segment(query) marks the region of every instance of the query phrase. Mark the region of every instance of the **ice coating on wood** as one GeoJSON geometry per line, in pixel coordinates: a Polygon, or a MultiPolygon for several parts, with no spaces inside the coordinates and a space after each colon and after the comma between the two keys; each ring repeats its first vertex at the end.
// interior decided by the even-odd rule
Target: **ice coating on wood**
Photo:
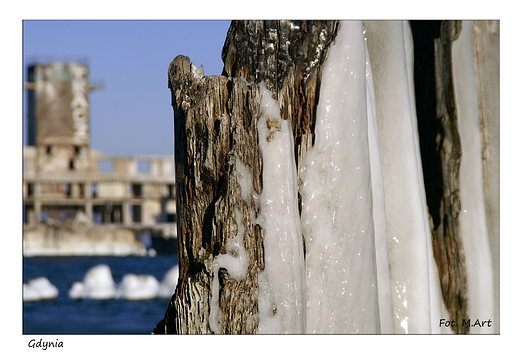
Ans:
{"type": "Polygon", "coordinates": [[[251,203],[252,181],[252,177],[248,167],[237,157],[235,165],[236,169],[237,177],[240,187],[241,191],[241,199],[249,205],[251,203]]]}
{"type": "Polygon", "coordinates": [[[367,22],[367,44],[371,54],[372,66],[377,104],[377,120],[383,172],[388,249],[395,329],[396,333],[429,333],[440,328],[432,329],[432,314],[440,315],[440,292],[431,249],[431,237],[428,223],[416,124],[414,94],[411,78],[413,74],[413,47],[408,22],[386,21],[384,22],[367,22]],[[434,287],[438,302],[431,303],[430,287],[434,287]]]}
{"type": "Polygon", "coordinates": [[[221,311],[219,307],[219,281],[218,272],[220,268],[226,269],[230,278],[237,280],[241,280],[246,278],[247,269],[249,264],[249,258],[243,242],[244,228],[242,224],[242,215],[239,210],[235,207],[235,213],[238,232],[236,236],[227,240],[225,248],[226,250],[226,254],[220,254],[214,258],[213,265],[213,271],[214,273],[212,285],[212,293],[210,313],[210,328],[217,334],[221,334],[221,311]]]}
{"type": "Polygon", "coordinates": [[[393,316],[393,310],[388,259],[387,237],[386,230],[386,219],[384,195],[383,176],[379,140],[377,129],[376,112],[376,105],[372,72],[368,50],[365,45],[366,67],[366,84],[367,118],[368,142],[369,149],[371,181],[374,227],[378,290],[378,297],[381,327],[381,334],[393,334],[395,330],[393,316]]]}
{"type": "MultiPolygon", "coordinates": [[[[476,87],[473,66],[471,35],[471,21],[463,21],[462,30],[457,40],[452,43],[452,57],[453,79],[457,112],[457,116],[462,148],[462,155],[460,169],[460,187],[461,211],[459,215],[461,227],[461,234],[463,242],[467,273],[468,293],[468,315],[470,319],[494,319],[493,273],[492,268],[491,253],[488,236],[484,199],[481,148],[481,141],[476,87]]],[[[469,333],[494,333],[494,327],[476,327],[471,329],[469,333]]]]}
{"type": "Polygon", "coordinates": [[[367,136],[367,115],[365,81],[365,46],[361,22],[343,22],[322,73],[322,81],[317,111],[315,144],[307,153],[301,169],[302,229],[305,238],[307,254],[306,264],[307,280],[307,333],[378,333],[380,329],[375,253],[374,248],[374,227],[372,217],[372,199],[370,189],[370,167],[367,136]]]}
{"type": "MultiPolygon", "coordinates": [[[[450,328],[438,326],[441,319],[450,320],[444,301],[453,314],[466,307],[466,295],[452,284],[465,288],[466,278],[455,272],[448,275],[445,271],[464,267],[462,249],[450,250],[450,240],[439,237],[435,226],[437,196],[431,197],[431,176],[438,176],[438,172],[423,175],[419,139],[430,148],[430,136],[424,137],[423,126],[431,124],[429,116],[417,118],[414,87],[416,82],[430,94],[436,85],[445,85],[430,97],[418,90],[418,98],[440,102],[451,98],[451,72],[444,67],[452,61],[437,51],[419,58],[418,68],[435,67],[433,88],[425,84],[431,82],[414,72],[413,43],[408,21],[366,21],[364,31],[360,22],[333,22],[331,39],[317,64],[315,97],[298,87],[293,93],[291,85],[303,77],[290,77],[292,66],[276,65],[277,61],[292,62],[291,41],[286,41],[278,22],[251,22],[244,27],[252,28],[251,43],[243,43],[241,22],[233,22],[226,62],[228,86],[219,84],[220,95],[231,95],[232,99],[218,107],[242,107],[242,102],[253,103],[237,117],[247,118],[234,132],[231,154],[223,150],[229,174],[226,181],[234,194],[222,211],[232,227],[227,229],[224,247],[212,236],[217,249],[209,249],[208,279],[201,278],[200,287],[192,287],[190,274],[179,300],[188,330],[204,332],[209,318],[210,332],[306,333],[431,333],[450,332],[450,328]],[[227,277],[251,282],[248,291],[226,288],[227,277]],[[248,298],[249,304],[238,311],[234,307],[242,302],[226,303],[230,292],[240,300],[248,298]],[[250,263],[241,262],[239,257],[245,232],[250,263]],[[262,45],[270,46],[269,60],[254,55],[262,45]],[[237,148],[242,140],[257,153],[253,156],[237,148]],[[442,300],[439,277],[433,251],[438,260],[445,294],[442,300]],[[444,246],[451,263],[443,264],[439,245],[444,246]],[[259,80],[265,80],[282,107],[281,114],[278,103],[259,80]],[[297,191],[301,193],[301,221],[298,217],[297,191]],[[194,298],[202,302],[199,309],[192,308],[194,298]],[[292,140],[290,119],[293,125],[296,149],[292,140]],[[294,169],[295,159],[299,167],[299,180],[294,169]],[[271,41],[261,42],[267,32],[271,41]],[[215,250],[226,252],[215,257],[215,250]],[[190,316],[200,310],[201,317],[190,316]]],[[[446,125],[446,118],[433,115],[432,122],[455,137],[461,132],[466,158],[475,160],[479,154],[470,139],[479,135],[475,103],[470,91],[458,94],[459,129],[446,125]],[[464,143],[464,129],[471,138],[464,143]]],[[[434,158],[423,152],[425,169],[438,157],[447,168],[440,173],[439,200],[457,207],[457,199],[449,200],[450,193],[458,194],[458,166],[446,165],[457,160],[442,148],[434,158]]],[[[464,241],[475,259],[481,257],[487,263],[487,249],[480,228],[469,221],[476,236],[464,241]]],[[[473,292],[485,287],[491,288],[487,265],[478,265],[473,274],[473,292]]],[[[459,214],[485,221],[477,192],[459,214]]],[[[466,56],[471,49],[457,50],[453,47],[453,70],[473,68],[466,56]]],[[[480,293],[481,298],[472,296],[475,309],[484,311],[493,304],[492,294],[480,293]]],[[[461,172],[461,185],[466,184],[466,192],[481,188],[482,179],[468,183],[461,172]]],[[[454,84],[464,87],[475,81],[462,72],[454,84]]],[[[454,39],[442,33],[436,49],[450,46],[454,39]]],[[[208,133],[222,132],[223,122],[205,126],[208,133]]],[[[474,160],[468,172],[481,171],[474,160]]],[[[459,219],[447,208],[442,215],[459,219]]],[[[192,65],[190,72],[198,78],[200,74],[192,65]]],[[[458,32],[459,22],[448,22],[458,32]]],[[[417,34],[420,39],[431,35],[426,32],[417,34]]],[[[199,142],[199,136],[191,136],[191,142],[199,142]]],[[[470,317],[489,317],[471,313],[470,317]]],[[[194,253],[200,245],[193,243],[194,253]]],[[[455,235],[448,229],[446,236],[455,235]]]]}
{"type": "Polygon", "coordinates": [[[260,86],[262,93],[260,112],[261,116],[258,123],[258,137],[263,169],[263,189],[258,197],[259,213],[256,222],[262,227],[264,238],[263,244],[264,248],[265,268],[258,274],[258,285],[259,291],[258,300],[259,316],[258,333],[269,333],[273,334],[305,332],[305,279],[302,237],[298,209],[297,179],[292,130],[290,121],[281,119],[278,102],[271,97],[271,93],[262,82],[260,86]]]}

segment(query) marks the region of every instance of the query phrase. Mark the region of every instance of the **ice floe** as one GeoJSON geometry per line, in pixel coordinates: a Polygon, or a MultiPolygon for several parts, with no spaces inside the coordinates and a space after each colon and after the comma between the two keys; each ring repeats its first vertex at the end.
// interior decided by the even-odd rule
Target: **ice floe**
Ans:
{"type": "Polygon", "coordinates": [[[37,301],[57,298],[59,294],[57,287],[52,284],[46,277],[39,277],[29,281],[23,284],[23,301],[37,301]]]}
{"type": "Polygon", "coordinates": [[[177,282],[179,271],[178,265],[171,267],[165,274],[160,283],[155,276],[143,274],[139,275],[131,273],[125,274],[119,284],[114,281],[110,267],[105,264],[99,264],[87,270],[82,282],[74,282],[68,292],[69,297],[75,299],[95,299],[99,300],[104,299],[147,300],[157,298],[170,298],[174,292],[177,282]]]}
{"type": "Polygon", "coordinates": [[[83,282],[75,282],[72,286],[68,293],[69,297],[76,299],[86,298],[95,299],[109,299],[115,297],[116,293],[116,287],[112,275],[110,267],[104,264],[100,264],[89,269],[85,275],[83,282]]]}

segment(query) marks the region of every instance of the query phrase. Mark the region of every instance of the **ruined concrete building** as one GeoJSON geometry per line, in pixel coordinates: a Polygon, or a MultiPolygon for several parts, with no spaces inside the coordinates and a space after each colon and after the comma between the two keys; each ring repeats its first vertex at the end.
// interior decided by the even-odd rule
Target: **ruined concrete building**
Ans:
{"type": "Polygon", "coordinates": [[[89,92],[100,87],[89,83],[89,69],[87,64],[74,62],[34,63],[28,67],[27,97],[28,141],[23,151],[24,255],[118,254],[146,254],[146,247],[152,247],[152,240],[164,245],[164,240],[176,237],[175,185],[175,177],[172,157],[113,157],[90,148],[89,92]]]}

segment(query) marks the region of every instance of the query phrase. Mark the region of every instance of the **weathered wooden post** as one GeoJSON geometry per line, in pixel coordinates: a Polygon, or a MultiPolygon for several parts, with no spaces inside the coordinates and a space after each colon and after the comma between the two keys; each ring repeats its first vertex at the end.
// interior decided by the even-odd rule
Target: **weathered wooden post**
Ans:
{"type": "MultiPolygon", "coordinates": [[[[306,257],[312,256],[299,220],[302,209],[301,185],[305,183],[300,175],[308,151],[315,146],[318,104],[325,65],[343,24],[337,21],[232,21],[222,52],[224,67],[222,76],[207,76],[184,56],[175,57],[168,70],[175,124],[175,155],[180,273],[177,287],[164,317],[153,331],[157,334],[212,334],[301,333],[305,332],[309,275],[306,271],[306,257]],[[269,237],[272,224],[284,219],[290,222],[276,241],[269,237]],[[271,211],[269,205],[274,198],[279,199],[279,209],[271,211]],[[276,258],[283,258],[286,263],[276,263],[276,258]],[[265,154],[277,148],[277,154],[265,154]],[[298,223],[289,225],[294,218],[298,223]]],[[[355,181],[359,189],[367,188],[369,202],[364,205],[356,205],[352,197],[348,203],[368,210],[362,218],[355,214],[346,218],[365,219],[367,224],[354,233],[367,260],[351,267],[371,275],[354,282],[364,283],[362,294],[372,312],[361,311],[358,315],[366,327],[355,330],[394,332],[403,320],[391,319],[380,329],[380,317],[392,317],[392,303],[388,283],[375,279],[374,234],[369,159],[366,131],[367,111],[370,105],[377,106],[379,127],[385,126],[386,107],[389,88],[387,73],[393,69],[386,62],[386,54],[415,42],[415,78],[398,78],[416,92],[403,95],[412,120],[407,132],[416,132],[421,148],[410,164],[417,164],[423,191],[415,192],[424,206],[425,231],[403,237],[430,243],[423,253],[405,261],[408,249],[400,249],[399,257],[378,259],[378,267],[387,267],[385,277],[406,280],[407,275],[397,275],[398,267],[388,273],[388,264],[409,265],[432,254],[438,271],[426,270],[426,276],[435,275],[435,280],[426,280],[422,293],[435,293],[437,286],[441,302],[458,325],[453,332],[464,333],[469,329],[460,327],[468,315],[467,273],[459,216],[461,207],[459,173],[462,150],[454,88],[452,62],[452,44],[460,34],[461,24],[456,21],[427,21],[404,24],[407,40],[398,39],[399,44],[379,45],[389,39],[383,23],[365,23],[368,33],[364,44],[361,24],[353,25],[353,40],[363,54],[353,64],[360,75],[369,77],[368,52],[374,69],[375,98],[370,98],[368,79],[355,79],[358,101],[351,104],[364,122],[352,136],[357,136],[362,157],[352,161],[366,169],[363,182],[355,181]],[[377,295],[377,287],[386,288],[377,295]],[[387,83],[378,85],[379,78],[387,83]]],[[[495,97],[494,91],[485,91],[483,85],[494,72],[475,63],[484,132],[493,126],[496,111],[490,102],[495,97]]],[[[496,189],[491,159],[485,166],[485,178],[495,184],[485,188],[487,199],[491,200],[496,189]]],[[[481,60],[491,62],[482,48],[487,39],[478,35],[476,54],[481,60]]],[[[395,193],[391,206],[405,206],[408,201],[395,193]]],[[[492,200],[491,223],[497,223],[496,201],[492,200]]],[[[423,304],[417,314],[430,314],[430,304],[423,304]]],[[[440,315],[441,305],[431,305],[431,315],[440,315]]],[[[422,321],[421,330],[430,329],[430,320],[422,321]]],[[[382,131],[388,144],[397,139],[382,131]]],[[[498,144],[495,137],[490,146],[494,155],[498,144]]],[[[349,320],[342,319],[343,326],[335,329],[347,329],[349,320]]],[[[387,164],[392,164],[392,156],[385,152],[387,164]]],[[[411,77],[409,67],[402,72],[411,77]]],[[[408,332],[408,321],[401,330],[408,332]]],[[[349,176],[341,176],[350,185],[349,176]]],[[[400,179],[398,173],[390,178],[400,179]]]]}
{"type": "MultiPolygon", "coordinates": [[[[262,192],[262,163],[257,138],[258,132],[257,123],[260,117],[261,90],[258,85],[262,80],[280,103],[281,118],[292,122],[298,154],[294,156],[296,163],[312,141],[312,127],[316,101],[319,94],[320,69],[336,27],[336,21],[299,22],[295,21],[243,21],[232,23],[223,51],[224,71],[222,76],[206,77],[195,68],[187,57],[178,56],[169,67],[169,79],[175,118],[175,152],[178,214],[180,278],[179,284],[164,319],[156,328],[155,333],[256,333],[258,324],[258,272],[264,269],[263,240],[262,228],[253,221],[259,212],[255,205],[254,197],[262,192]],[[230,268],[222,258],[223,254],[233,262],[247,262],[247,273],[231,275],[230,268]],[[248,188],[239,184],[242,174],[250,175],[253,184],[248,188]],[[242,246],[229,247],[231,242],[242,246]]],[[[278,123],[272,121],[271,131],[279,130],[278,123]]]]}

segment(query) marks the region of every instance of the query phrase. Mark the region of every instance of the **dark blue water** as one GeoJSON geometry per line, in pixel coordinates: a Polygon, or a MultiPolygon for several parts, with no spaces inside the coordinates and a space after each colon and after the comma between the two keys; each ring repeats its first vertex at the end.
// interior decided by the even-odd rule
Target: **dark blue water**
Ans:
{"type": "Polygon", "coordinates": [[[23,309],[23,334],[150,334],[156,325],[163,317],[169,303],[169,299],[157,299],[146,301],[129,301],[122,299],[96,300],[85,299],[77,300],[69,298],[67,293],[74,282],[81,281],[89,268],[101,264],[106,264],[110,266],[115,283],[119,283],[125,274],[149,274],[154,276],[161,282],[166,272],[173,266],[177,264],[177,257],[160,255],[152,258],[148,257],[40,257],[24,258],[23,265],[23,272],[24,282],[43,276],[59,289],[59,297],[53,300],[30,302],[24,302],[23,309]]]}

